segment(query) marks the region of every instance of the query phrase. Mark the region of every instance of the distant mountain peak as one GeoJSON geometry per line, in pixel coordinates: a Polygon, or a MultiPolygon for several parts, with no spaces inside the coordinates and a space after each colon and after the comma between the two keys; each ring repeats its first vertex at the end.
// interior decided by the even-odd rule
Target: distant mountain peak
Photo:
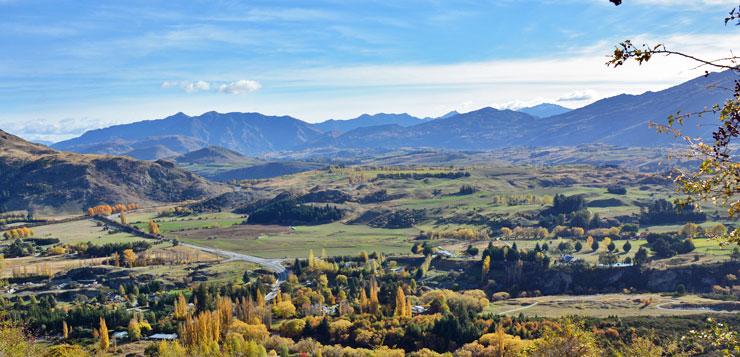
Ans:
{"type": "Polygon", "coordinates": [[[556,104],[548,103],[542,103],[537,105],[529,107],[522,108],[516,111],[526,113],[535,117],[540,118],[544,118],[565,113],[571,111],[571,109],[556,104]]]}

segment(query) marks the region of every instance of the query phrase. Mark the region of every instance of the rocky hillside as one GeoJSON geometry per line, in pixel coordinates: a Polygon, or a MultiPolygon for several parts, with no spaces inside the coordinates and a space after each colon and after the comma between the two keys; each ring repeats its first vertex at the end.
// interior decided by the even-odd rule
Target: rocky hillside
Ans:
{"type": "Polygon", "coordinates": [[[0,130],[0,211],[33,208],[39,210],[46,208],[62,209],[71,212],[78,212],[85,207],[102,203],[131,202],[146,204],[161,202],[172,202],[199,198],[224,191],[222,186],[212,184],[196,175],[177,168],[171,163],[166,161],[146,162],[124,157],[79,154],[57,151],[44,146],[28,142],[20,138],[0,130]]]}

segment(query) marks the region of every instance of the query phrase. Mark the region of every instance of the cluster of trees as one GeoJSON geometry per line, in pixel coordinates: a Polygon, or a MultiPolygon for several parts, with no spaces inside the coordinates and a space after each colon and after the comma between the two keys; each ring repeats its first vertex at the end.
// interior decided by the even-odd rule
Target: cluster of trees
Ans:
{"type": "Polygon", "coordinates": [[[290,225],[315,225],[333,222],[341,219],[343,215],[343,211],[335,206],[328,205],[318,206],[303,204],[298,204],[294,198],[274,201],[256,210],[249,215],[246,221],[247,224],[267,224],[290,225]]]}
{"type": "Polygon", "coordinates": [[[419,180],[431,178],[442,179],[457,179],[461,178],[470,177],[470,173],[466,171],[450,171],[448,172],[409,172],[387,173],[378,173],[376,176],[377,179],[410,179],[419,180]]]}
{"type": "Polygon", "coordinates": [[[394,200],[398,199],[403,197],[403,194],[390,194],[384,189],[375,191],[364,196],[359,199],[359,203],[376,203],[394,200]]]}
{"type": "Polygon", "coordinates": [[[453,230],[429,231],[423,231],[415,238],[418,240],[430,240],[445,239],[468,240],[472,241],[485,240],[489,240],[490,237],[488,229],[462,228],[458,228],[453,230]]]}
{"type": "Polygon", "coordinates": [[[537,196],[533,194],[525,194],[523,195],[494,195],[492,203],[495,205],[517,206],[522,205],[549,205],[553,204],[553,197],[548,195],[541,196],[537,196]]]}
{"type": "Polygon", "coordinates": [[[9,212],[0,213],[0,225],[10,224],[11,223],[27,221],[32,219],[32,215],[30,211],[29,212],[21,211],[15,211],[9,212]]]}
{"type": "Polygon", "coordinates": [[[722,237],[726,235],[728,231],[725,225],[719,223],[710,227],[704,228],[701,226],[694,223],[689,222],[682,226],[678,233],[685,238],[694,238],[706,236],[707,237],[722,237]]]}
{"type": "Polygon", "coordinates": [[[18,239],[31,237],[33,234],[33,230],[27,227],[18,227],[20,228],[16,228],[5,231],[3,234],[4,239],[18,239]]]}
{"type": "Polygon", "coordinates": [[[151,244],[146,241],[134,241],[132,242],[124,242],[108,243],[101,245],[97,245],[90,242],[81,242],[66,246],[69,251],[78,253],[82,257],[88,258],[99,257],[110,257],[115,253],[122,256],[124,251],[129,250],[133,252],[141,252],[151,248],[151,244]]]}
{"type": "Polygon", "coordinates": [[[506,246],[498,247],[489,242],[489,245],[482,252],[481,260],[484,261],[490,256],[490,265],[494,262],[503,263],[516,263],[520,261],[536,263],[538,265],[545,267],[549,266],[550,258],[545,254],[549,248],[546,243],[541,246],[537,244],[533,250],[520,250],[514,242],[510,247],[506,246]]]}
{"type": "Polygon", "coordinates": [[[86,211],[87,216],[103,215],[107,216],[115,213],[124,212],[140,208],[139,205],[135,203],[131,203],[125,204],[119,203],[112,206],[105,204],[100,205],[88,208],[86,211]]]}
{"type": "Polygon", "coordinates": [[[457,194],[460,195],[469,195],[474,193],[478,191],[477,190],[474,186],[470,185],[462,185],[459,189],[457,194]]]}
{"type": "Polygon", "coordinates": [[[683,238],[677,235],[670,234],[649,233],[646,238],[650,249],[655,252],[656,256],[663,258],[668,258],[680,254],[684,254],[693,251],[695,248],[692,238],[683,238]]]}
{"type": "Polygon", "coordinates": [[[15,239],[13,242],[2,250],[4,257],[10,258],[23,257],[33,255],[35,252],[35,248],[33,244],[29,242],[22,241],[21,239],[15,239]]]}
{"type": "Polygon", "coordinates": [[[399,210],[395,210],[378,216],[369,221],[368,225],[372,227],[393,229],[398,228],[408,228],[412,227],[421,221],[426,218],[426,211],[422,209],[403,209],[399,210]]]}
{"type": "Polygon", "coordinates": [[[652,225],[661,225],[682,223],[689,222],[704,222],[707,218],[705,213],[696,210],[694,204],[678,205],[678,206],[664,199],[660,199],[651,203],[646,207],[642,207],[639,218],[641,224],[652,225]]]}

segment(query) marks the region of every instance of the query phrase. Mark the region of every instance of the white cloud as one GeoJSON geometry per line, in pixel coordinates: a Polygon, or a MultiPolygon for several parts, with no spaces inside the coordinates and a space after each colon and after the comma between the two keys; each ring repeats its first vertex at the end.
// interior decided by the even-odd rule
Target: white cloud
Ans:
{"type": "Polygon", "coordinates": [[[243,80],[245,79],[231,82],[209,82],[201,80],[193,81],[165,81],[161,83],[161,88],[167,89],[178,88],[188,93],[216,91],[220,93],[235,94],[240,94],[252,92],[259,90],[262,86],[259,82],[252,80],[243,80]]]}
{"type": "Polygon", "coordinates": [[[217,90],[222,93],[235,94],[240,94],[252,92],[259,90],[261,88],[261,84],[259,82],[252,80],[240,80],[232,82],[221,84],[217,90]]]}
{"type": "Polygon", "coordinates": [[[579,90],[575,91],[571,91],[557,98],[556,101],[561,102],[569,102],[586,101],[590,101],[594,99],[594,98],[598,98],[598,94],[592,90],[579,90]]]}

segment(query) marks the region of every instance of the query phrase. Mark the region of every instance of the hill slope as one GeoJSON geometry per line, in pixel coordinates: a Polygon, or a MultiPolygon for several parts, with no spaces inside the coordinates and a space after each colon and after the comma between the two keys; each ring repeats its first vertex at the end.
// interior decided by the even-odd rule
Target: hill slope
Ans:
{"type": "Polygon", "coordinates": [[[249,162],[253,160],[235,151],[216,146],[211,146],[204,148],[186,153],[175,158],[176,162],[179,164],[221,164],[236,163],[249,162]]]}
{"type": "MultiPolygon", "coordinates": [[[[700,77],[676,86],[657,92],[648,92],[638,95],[628,95],[624,94],[598,101],[590,105],[559,115],[547,118],[546,125],[539,128],[537,135],[533,135],[528,144],[540,146],[565,145],[570,146],[591,143],[598,143],[627,146],[657,146],[678,143],[671,135],[657,135],[655,130],[648,127],[648,122],[665,123],[668,116],[679,111],[683,113],[696,112],[723,102],[731,96],[732,81],[738,77],[734,73],[726,71],[719,73],[713,73],[706,77],[700,77]]],[[[694,118],[681,128],[685,134],[695,137],[711,138],[711,132],[718,127],[717,122],[712,120],[713,116],[709,115],[702,119],[694,118]],[[705,125],[697,125],[697,123],[708,123],[705,125]]]]}
{"type": "Polygon", "coordinates": [[[147,203],[158,202],[172,202],[198,198],[224,190],[221,186],[214,185],[195,175],[177,168],[171,163],[166,161],[146,162],[123,157],[77,154],[57,151],[37,144],[33,144],[15,136],[0,130],[0,211],[32,208],[41,209],[51,207],[68,211],[78,211],[85,207],[102,203],[129,202],[147,203]]]}

